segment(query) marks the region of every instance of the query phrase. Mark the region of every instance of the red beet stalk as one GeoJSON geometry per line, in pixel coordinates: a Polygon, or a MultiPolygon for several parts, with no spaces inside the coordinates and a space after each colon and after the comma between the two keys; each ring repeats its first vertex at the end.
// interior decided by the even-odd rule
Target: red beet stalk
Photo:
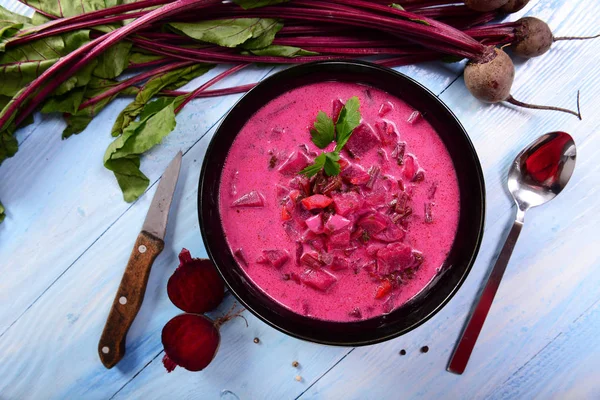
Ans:
{"type": "Polygon", "coordinates": [[[151,11],[127,25],[113,31],[82,46],[57,62],[32,82],[18,95],[7,106],[0,117],[0,130],[5,128],[6,124],[12,119],[14,114],[33,93],[58,71],[72,65],[67,71],[54,79],[40,90],[24,111],[16,118],[16,124],[18,125],[65,80],[73,75],[97,56],[130,34],[157,20],[187,10],[198,9],[221,1],[219,0],[180,0],[151,11]]]}

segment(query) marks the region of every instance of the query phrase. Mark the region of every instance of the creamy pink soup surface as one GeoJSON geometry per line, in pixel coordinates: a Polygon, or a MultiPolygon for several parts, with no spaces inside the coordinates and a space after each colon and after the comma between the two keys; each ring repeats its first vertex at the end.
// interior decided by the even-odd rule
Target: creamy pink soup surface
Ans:
{"type": "Polygon", "coordinates": [[[272,299],[293,311],[313,318],[335,321],[348,321],[371,318],[389,312],[405,303],[425,287],[438,272],[452,246],[458,223],[460,202],[457,178],[449,153],[435,131],[421,115],[402,100],[378,89],[357,84],[330,81],[312,84],[294,89],[267,103],[247,122],[237,136],[227,157],[220,185],[219,204],[222,225],[232,253],[250,279],[272,299]],[[321,175],[308,179],[298,173],[322,151],[312,143],[310,132],[318,112],[322,110],[335,119],[342,103],[354,95],[359,98],[362,119],[342,153],[342,173],[334,178],[321,175]]]}

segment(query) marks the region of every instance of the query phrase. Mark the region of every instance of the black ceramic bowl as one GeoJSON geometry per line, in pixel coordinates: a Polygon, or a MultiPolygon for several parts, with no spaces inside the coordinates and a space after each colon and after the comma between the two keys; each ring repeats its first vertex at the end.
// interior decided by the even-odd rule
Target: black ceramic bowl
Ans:
{"type": "Polygon", "coordinates": [[[198,211],[200,227],[208,255],[214,262],[227,285],[238,300],[249,310],[259,318],[280,331],[295,337],[323,344],[350,346],[373,344],[399,336],[419,326],[442,308],[456,292],[468,274],[478,252],[483,232],[485,202],[484,197],[484,180],[480,164],[474,148],[463,127],[451,111],[430,91],[415,81],[398,72],[369,63],[352,61],[329,61],[295,66],[269,77],[244,96],[227,115],[216,132],[207,150],[200,177],[198,196],[198,211]],[[407,303],[389,314],[357,322],[333,322],[313,319],[290,311],[272,300],[250,281],[236,262],[228,247],[220,220],[218,203],[220,179],[227,154],[237,134],[256,111],[270,100],[298,86],[317,82],[331,80],[366,84],[385,91],[403,100],[422,113],[428,122],[434,127],[445,144],[453,160],[459,181],[461,204],[457,235],[448,257],[440,272],[427,287],[407,303]]]}

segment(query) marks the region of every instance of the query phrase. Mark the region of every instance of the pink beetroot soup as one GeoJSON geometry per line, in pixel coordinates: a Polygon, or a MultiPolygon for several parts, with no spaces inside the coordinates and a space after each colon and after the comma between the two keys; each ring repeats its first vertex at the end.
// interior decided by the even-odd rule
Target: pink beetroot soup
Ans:
{"type": "Polygon", "coordinates": [[[449,153],[435,131],[421,115],[400,99],[378,89],[352,83],[324,82],[296,88],[267,103],[247,122],[236,138],[227,157],[220,186],[220,215],[227,241],[234,256],[249,278],[272,299],[293,311],[313,318],[335,321],[350,321],[370,318],[389,312],[407,302],[429,283],[443,264],[453,243],[458,223],[460,202],[457,178],[449,153]],[[321,174],[308,178],[298,173],[321,152],[311,141],[310,130],[320,109],[335,119],[342,103],[354,95],[359,97],[362,120],[342,152],[341,175],[331,177],[321,174]]]}

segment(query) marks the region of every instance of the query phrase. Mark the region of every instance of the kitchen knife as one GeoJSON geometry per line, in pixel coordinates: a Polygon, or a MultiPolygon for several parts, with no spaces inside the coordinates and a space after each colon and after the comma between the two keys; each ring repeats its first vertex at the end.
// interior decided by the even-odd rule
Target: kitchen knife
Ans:
{"type": "Polygon", "coordinates": [[[152,264],[163,249],[169,211],[181,167],[182,155],[181,150],[167,167],[159,183],[140,233],[137,238],[105,325],[98,347],[99,356],[104,366],[110,369],[122,359],[125,353],[126,336],[142,304],[152,264]]]}

